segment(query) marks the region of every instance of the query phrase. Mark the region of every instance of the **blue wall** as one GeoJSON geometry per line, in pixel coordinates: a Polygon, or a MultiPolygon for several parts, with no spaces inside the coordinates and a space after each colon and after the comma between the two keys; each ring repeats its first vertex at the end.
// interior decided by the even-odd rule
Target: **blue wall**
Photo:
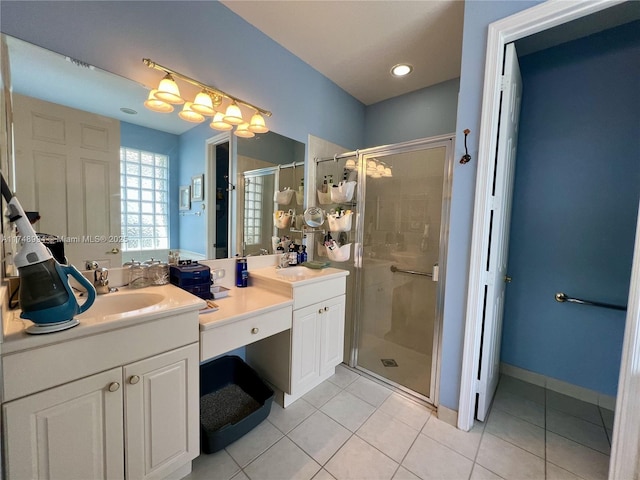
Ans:
{"type": "Polygon", "coordinates": [[[459,79],[454,79],[371,105],[366,107],[365,128],[365,141],[361,148],[371,147],[397,143],[451,133],[455,131],[456,123],[456,113],[459,84],[459,79]]]}
{"type": "MultiPolygon", "coordinates": [[[[209,127],[209,122],[205,122],[180,135],[180,145],[179,156],[180,160],[179,175],[179,185],[190,185],[192,176],[205,173],[207,149],[206,140],[220,134],[209,127]]],[[[194,215],[179,216],[179,249],[206,255],[206,226],[205,215],[198,216],[194,215]]],[[[191,213],[202,211],[203,201],[193,201],[191,205],[191,213]]],[[[205,190],[205,197],[213,193],[205,190]]]]}
{"type": "Polygon", "coordinates": [[[461,376],[470,254],[471,235],[477,163],[478,141],[486,49],[487,28],[490,23],[536,5],[538,1],[497,1],[467,0],[465,4],[460,89],[457,107],[455,155],[450,219],[451,217],[446,275],[447,289],[445,297],[440,388],[440,403],[451,409],[458,410],[460,380],[461,376]],[[467,141],[472,161],[464,165],[457,161],[465,152],[463,131],[466,127],[472,131],[467,141]]]}
{"type": "Polygon", "coordinates": [[[515,280],[507,287],[502,348],[503,362],[610,395],[616,394],[626,312],[558,303],[553,299],[556,292],[626,306],[629,286],[640,186],[640,88],[640,21],[519,59],[524,87],[519,136],[508,273],[515,280]]]}
{"type": "MultiPolygon", "coordinates": [[[[179,162],[179,136],[172,134],[124,122],[120,122],[121,146],[140,149],[166,155],[169,157],[169,163],[170,167],[169,176],[169,192],[178,192],[179,162]]],[[[178,204],[177,195],[170,195],[170,248],[177,248],[179,244],[179,229],[178,204]]]]}

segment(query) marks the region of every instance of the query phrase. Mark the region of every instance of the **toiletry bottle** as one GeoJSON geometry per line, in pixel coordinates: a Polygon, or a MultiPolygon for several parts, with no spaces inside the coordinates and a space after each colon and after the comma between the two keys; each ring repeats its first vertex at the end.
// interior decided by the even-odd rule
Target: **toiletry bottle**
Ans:
{"type": "Polygon", "coordinates": [[[299,263],[303,263],[307,262],[308,258],[308,255],[306,251],[306,246],[304,245],[302,245],[301,260],[303,260],[299,263]]]}
{"type": "Polygon", "coordinates": [[[328,178],[328,192],[330,192],[332,187],[334,186],[333,181],[333,175],[329,175],[328,178]]]}
{"type": "Polygon", "coordinates": [[[297,251],[296,245],[293,243],[291,243],[289,249],[289,266],[294,266],[298,264],[297,251]]]}
{"type": "Polygon", "coordinates": [[[322,186],[322,190],[321,188],[322,193],[326,193],[328,192],[327,177],[325,174],[324,179],[322,186]]]}
{"type": "Polygon", "coordinates": [[[299,188],[299,192],[302,194],[304,191],[304,178],[301,178],[301,180],[299,188]]]}
{"type": "Polygon", "coordinates": [[[248,283],[248,279],[247,258],[238,258],[236,262],[236,287],[247,287],[248,283]]]}

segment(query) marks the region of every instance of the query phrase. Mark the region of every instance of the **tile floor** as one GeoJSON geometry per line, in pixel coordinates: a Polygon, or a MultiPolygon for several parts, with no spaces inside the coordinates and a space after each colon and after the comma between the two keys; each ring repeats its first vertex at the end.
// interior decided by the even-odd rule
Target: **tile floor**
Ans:
{"type": "Polygon", "coordinates": [[[274,403],[269,417],[251,432],[222,451],[209,455],[203,454],[194,461],[189,480],[269,480],[392,479],[399,480],[422,479],[482,480],[499,479],[606,479],[608,468],[613,412],[506,376],[501,378],[489,418],[485,423],[478,422],[470,432],[463,432],[437,419],[430,410],[340,365],[335,375],[286,409],[274,403]]]}

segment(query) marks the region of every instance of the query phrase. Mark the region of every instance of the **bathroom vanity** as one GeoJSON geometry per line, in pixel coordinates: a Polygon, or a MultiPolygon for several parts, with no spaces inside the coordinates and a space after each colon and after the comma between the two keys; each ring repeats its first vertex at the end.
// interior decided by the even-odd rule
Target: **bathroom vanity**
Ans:
{"type": "Polygon", "coordinates": [[[91,309],[76,317],[81,323],[72,329],[47,335],[30,335],[23,332],[31,322],[19,319],[19,311],[3,311],[5,337],[2,345],[3,403],[5,470],[8,479],[39,478],[136,479],[178,477],[189,474],[192,460],[199,455],[199,346],[198,311],[205,305],[204,301],[171,285],[100,295],[91,309]]]}
{"type": "Polygon", "coordinates": [[[190,473],[192,460],[200,454],[199,399],[199,363],[245,345],[247,362],[280,391],[278,399],[285,407],[333,374],[342,360],[344,324],[346,271],[331,268],[317,270],[295,267],[279,270],[272,266],[251,271],[251,287],[230,289],[229,297],[216,300],[219,310],[201,314],[206,302],[170,284],[101,295],[88,311],[76,317],[81,324],[68,330],[47,335],[29,335],[24,331],[32,322],[18,318],[20,312],[3,310],[4,342],[2,346],[3,430],[4,466],[8,479],[37,478],[104,478],[115,479],[180,478],[190,473]]]}
{"type": "Polygon", "coordinates": [[[277,389],[276,400],[285,407],[335,373],[335,367],[343,361],[346,277],[349,271],[332,268],[314,270],[299,266],[280,269],[268,267],[250,271],[251,287],[232,289],[230,296],[216,301],[220,308],[217,312],[200,315],[201,335],[201,360],[205,361],[239,346],[246,346],[246,361],[265,379],[277,389]]]}

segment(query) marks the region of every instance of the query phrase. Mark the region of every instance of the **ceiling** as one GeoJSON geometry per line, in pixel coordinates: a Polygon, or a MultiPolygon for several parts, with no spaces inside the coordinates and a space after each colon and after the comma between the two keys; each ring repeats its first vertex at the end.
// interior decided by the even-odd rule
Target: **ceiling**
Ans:
{"type": "Polygon", "coordinates": [[[374,1],[366,0],[354,1],[312,0],[302,1],[246,0],[222,0],[224,5],[366,105],[370,105],[390,98],[460,77],[464,2],[460,0],[374,1]],[[414,71],[405,78],[395,78],[389,72],[393,65],[406,62],[413,65],[414,71]]]}

